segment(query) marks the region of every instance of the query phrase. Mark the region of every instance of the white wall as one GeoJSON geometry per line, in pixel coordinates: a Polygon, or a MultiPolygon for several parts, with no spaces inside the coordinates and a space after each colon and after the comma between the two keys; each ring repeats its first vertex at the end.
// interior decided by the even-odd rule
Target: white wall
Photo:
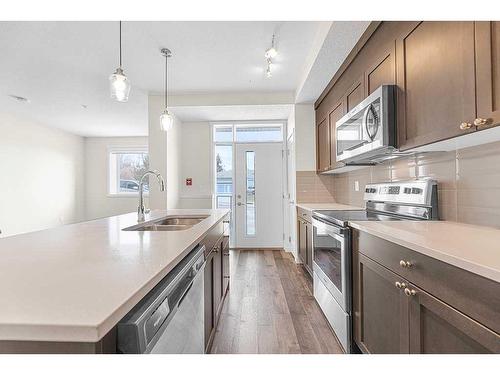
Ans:
{"type": "Polygon", "coordinates": [[[0,114],[0,224],[1,236],[8,236],[47,228],[84,220],[84,138],[4,114],[0,114]]]}
{"type": "Polygon", "coordinates": [[[295,135],[296,171],[316,171],[316,151],[315,128],[315,113],[313,104],[297,104],[295,107],[295,135]]]}
{"type": "Polygon", "coordinates": [[[181,153],[180,184],[180,208],[212,208],[212,152],[211,147],[210,122],[194,122],[188,123],[186,122],[182,124],[182,134],[180,142],[181,153]],[[186,186],[185,182],[186,178],[192,178],[192,186],[186,186]]]}
{"type": "Polygon", "coordinates": [[[92,137],[85,139],[85,177],[86,185],[85,192],[85,216],[87,220],[133,212],[137,211],[138,201],[138,197],[108,196],[108,180],[109,166],[108,153],[110,147],[148,146],[148,137],[92,137]]]}
{"type": "Polygon", "coordinates": [[[157,170],[165,179],[166,189],[164,192],[160,192],[158,188],[153,185],[150,190],[150,204],[153,209],[179,208],[179,184],[180,152],[179,145],[182,132],[182,123],[175,117],[173,129],[167,132],[161,131],[159,120],[160,116],[164,109],[164,96],[150,95],[148,99],[149,155],[151,169],[157,170]]]}

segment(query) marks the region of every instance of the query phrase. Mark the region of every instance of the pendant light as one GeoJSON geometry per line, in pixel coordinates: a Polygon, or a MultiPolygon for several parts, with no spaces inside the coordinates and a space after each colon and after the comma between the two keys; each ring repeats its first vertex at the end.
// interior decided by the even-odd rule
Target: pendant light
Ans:
{"type": "Polygon", "coordinates": [[[165,102],[165,108],[163,112],[160,117],[160,123],[162,131],[169,131],[173,126],[173,122],[174,120],[172,114],[169,113],[168,108],[168,60],[172,55],[171,51],[167,47],[160,50],[162,54],[165,58],[165,90],[164,94],[165,102]]]}
{"type": "Polygon", "coordinates": [[[131,87],[129,79],[126,76],[122,68],[122,23],[120,20],[119,25],[119,66],[113,74],[109,76],[111,98],[116,100],[119,102],[127,102],[128,100],[131,87]]]}

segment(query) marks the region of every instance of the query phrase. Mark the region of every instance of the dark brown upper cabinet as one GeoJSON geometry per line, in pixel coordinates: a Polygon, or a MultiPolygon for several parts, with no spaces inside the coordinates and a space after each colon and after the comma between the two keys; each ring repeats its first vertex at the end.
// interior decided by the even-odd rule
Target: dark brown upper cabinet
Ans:
{"type": "Polygon", "coordinates": [[[473,124],[475,117],[475,91],[474,22],[414,22],[396,41],[397,58],[398,110],[398,134],[399,148],[404,150],[442,140],[473,131],[475,127],[464,124],[473,124]]]}
{"type": "Polygon", "coordinates": [[[477,95],[476,99],[477,109],[477,118],[474,124],[480,129],[496,126],[500,124],[500,22],[476,22],[476,85],[477,95]]]}
{"type": "Polygon", "coordinates": [[[364,78],[363,76],[354,82],[354,83],[346,93],[344,101],[345,101],[347,113],[351,110],[357,105],[365,98],[364,82],[364,78]]]}
{"type": "Polygon", "coordinates": [[[340,164],[336,162],[336,134],[335,130],[337,121],[344,116],[346,112],[345,107],[345,101],[341,101],[335,105],[330,113],[328,118],[329,122],[330,142],[330,168],[332,169],[336,167],[340,164]]]}
{"type": "Polygon", "coordinates": [[[365,72],[365,98],[382,85],[392,85],[396,84],[396,56],[395,42],[391,42],[386,50],[376,58],[365,72]]]}
{"type": "Polygon", "coordinates": [[[316,130],[317,144],[317,168],[318,172],[322,172],[327,171],[330,167],[330,134],[329,127],[328,118],[324,118],[317,126],[316,130]]]}

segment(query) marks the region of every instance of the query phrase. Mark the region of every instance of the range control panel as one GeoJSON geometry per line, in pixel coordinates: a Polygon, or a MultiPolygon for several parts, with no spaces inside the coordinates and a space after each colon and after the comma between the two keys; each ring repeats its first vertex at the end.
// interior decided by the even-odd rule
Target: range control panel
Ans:
{"type": "Polygon", "coordinates": [[[428,205],[431,203],[431,197],[433,186],[437,185],[436,180],[413,180],[407,181],[385,183],[367,184],[364,191],[364,201],[372,201],[389,202],[413,204],[428,205]]]}

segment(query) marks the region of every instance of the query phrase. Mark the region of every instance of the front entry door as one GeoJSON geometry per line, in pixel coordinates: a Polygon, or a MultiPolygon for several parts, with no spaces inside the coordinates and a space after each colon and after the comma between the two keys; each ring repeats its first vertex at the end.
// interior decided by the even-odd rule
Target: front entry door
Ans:
{"type": "Polygon", "coordinates": [[[236,248],[267,248],[274,247],[281,248],[283,244],[283,218],[282,195],[282,143],[260,143],[256,144],[235,144],[235,220],[236,248]]]}

